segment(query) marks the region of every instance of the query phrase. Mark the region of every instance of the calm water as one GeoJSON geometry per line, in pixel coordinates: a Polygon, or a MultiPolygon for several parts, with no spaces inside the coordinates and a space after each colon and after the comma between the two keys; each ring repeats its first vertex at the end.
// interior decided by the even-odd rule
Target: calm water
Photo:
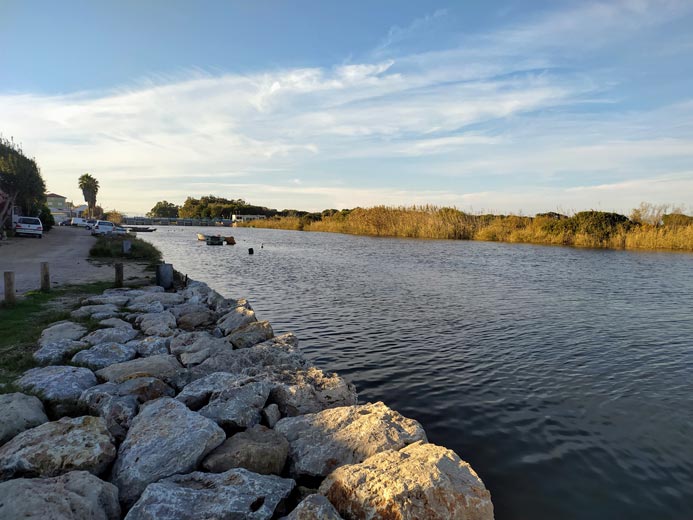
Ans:
{"type": "Polygon", "coordinates": [[[140,235],[156,244],[177,269],[231,297],[247,296],[261,319],[269,319],[277,333],[295,330],[308,357],[321,367],[336,371],[356,383],[361,400],[381,400],[423,424],[431,441],[450,447],[471,463],[492,493],[497,519],[693,519],[693,255],[605,251],[474,242],[401,240],[253,229],[227,230],[238,239],[238,246],[210,247],[196,241],[196,228],[159,228],[156,233],[140,235]],[[255,256],[248,256],[247,247],[255,247],[255,256]]]}

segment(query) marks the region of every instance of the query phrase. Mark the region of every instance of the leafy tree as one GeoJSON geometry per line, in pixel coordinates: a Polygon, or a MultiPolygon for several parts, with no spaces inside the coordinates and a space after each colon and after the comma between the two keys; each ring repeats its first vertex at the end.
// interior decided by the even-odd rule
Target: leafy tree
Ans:
{"type": "Polygon", "coordinates": [[[99,188],[99,182],[94,177],[87,173],[86,173],[79,177],[78,183],[78,187],[82,190],[85,202],[87,202],[89,216],[94,217],[94,210],[96,206],[96,199],[99,188]]]}
{"type": "Polygon", "coordinates": [[[106,220],[111,222],[119,226],[122,222],[124,217],[123,214],[118,211],[114,209],[103,214],[103,218],[106,220]]]}
{"type": "Polygon", "coordinates": [[[40,209],[39,217],[42,223],[43,230],[47,232],[55,225],[55,220],[50,210],[47,205],[43,204],[40,209]]]}
{"type": "Polygon", "coordinates": [[[37,215],[41,206],[45,201],[45,184],[35,160],[25,156],[20,148],[13,142],[0,138],[0,228],[4,224],[13,205],[19,205],[23,213],[29,215],[37,215]]]}
{"type": "Polygon", "coordinates": [[[179,214],[179,206],[178,206],[165,200],[157,202],[153,208],[146,215],[151,218],[178,218],[179,214]]]}

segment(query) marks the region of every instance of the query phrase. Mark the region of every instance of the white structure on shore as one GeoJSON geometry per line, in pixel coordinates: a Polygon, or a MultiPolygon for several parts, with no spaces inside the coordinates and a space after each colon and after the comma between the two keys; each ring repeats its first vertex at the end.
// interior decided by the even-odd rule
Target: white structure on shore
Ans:
{"type": "Polygon", "coordinates": [[[264,215],[238,215],[234,214],[232,215],[231,216],[232,222],[249,222],[255,220],[259,220],[268,218],[264,215]]]}

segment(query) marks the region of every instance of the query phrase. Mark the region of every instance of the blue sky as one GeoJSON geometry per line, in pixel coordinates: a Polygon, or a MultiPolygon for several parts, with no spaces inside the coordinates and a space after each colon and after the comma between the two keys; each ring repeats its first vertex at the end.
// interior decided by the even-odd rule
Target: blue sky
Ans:
{"type": "Polygon", "coordinates": [[[693,5],[690,1],[526,2],[440,2],[177,1],[55,2],[0,0],[0,133],[21,142],[26,152],[38,159],[49,189],[81,202],[76,179],[86,171],[101,181],[100,205],[133,214],[145,212],[161,199],[182,203],[187,195],[214,194],[274,207],[315,210],[384,204],[440,204],[468,210],[525,213],[597,209],[627,212],[643,201],[693,207],[693,5]]]}

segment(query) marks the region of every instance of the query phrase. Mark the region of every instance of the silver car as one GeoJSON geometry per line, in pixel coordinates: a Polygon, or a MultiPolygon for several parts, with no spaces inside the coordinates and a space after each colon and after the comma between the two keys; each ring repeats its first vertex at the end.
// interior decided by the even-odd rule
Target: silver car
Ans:
{"type": "Polygon", "coordinates": [[[39,236],[37,237],[42,239],[43,233],[43,228],[42,223],[40,219],[35,217],[20,217],[15,225],[15,235],[39,236]]]}

